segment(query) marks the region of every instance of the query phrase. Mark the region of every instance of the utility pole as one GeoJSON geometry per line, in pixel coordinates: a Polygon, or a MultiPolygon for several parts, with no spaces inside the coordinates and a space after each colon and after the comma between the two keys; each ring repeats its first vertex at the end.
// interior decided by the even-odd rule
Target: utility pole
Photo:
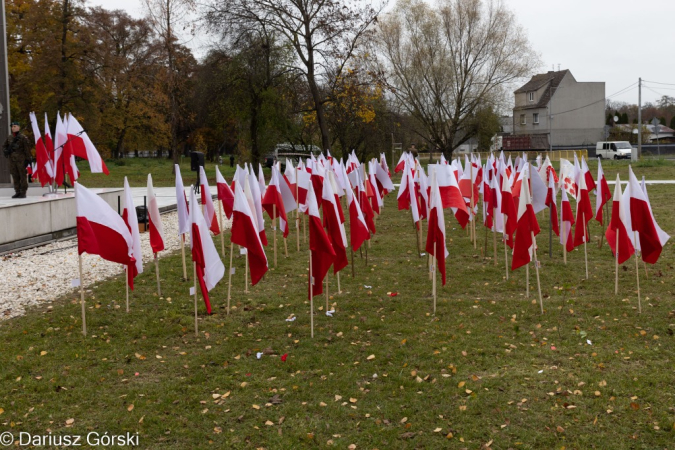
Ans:
{"type": "Polygon", "coordinates": [[[638,109],[638,159],[642,158],[641,157],[642,149],[642,127],[641,104],[641,76],[639,79],[639,86],[638,109]]]}
{"type": "MultiPolygon", "coordinates": [[[[9,90],[8,65],[7,56],[7,32],[5,10],[5,0],[0,3],[0,143],[4,143],[8,136],[10,131],[10,113],[9,90]]],[[[0,184],[5,183],[10,183],[9,163],[7,158],[0,157],[0,184]]]]}

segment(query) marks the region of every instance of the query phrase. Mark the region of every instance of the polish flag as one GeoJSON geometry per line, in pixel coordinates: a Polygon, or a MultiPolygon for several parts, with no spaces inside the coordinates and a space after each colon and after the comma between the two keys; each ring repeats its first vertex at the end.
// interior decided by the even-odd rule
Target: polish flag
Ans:
{"type": "Polygon", "coordinates": [[[500,212],[506,216],[506,220],[504,226],[504,238],[507,245],[511,248],[513,248],[513,235],[517,228],[517,222],[518,218],[516,209],[512,194],[512,188],[511,181],[509,176],[503,176],[502,180],[501,193],[502,197],[501,210],[500,212]]]}
{"type": "Polygon", "coordinates": [[[178,230],[179,236],[190,232],[190,226],[189,211],[184,187],[180,171],[179,165],[174,165],[175,173],[175,184],[177,205],[178,223],[178,230]]]}
{"type": "Polygon", "coordinates": [[[304,170],[299,167],[296,173],[297,177],[297,187],[298,197],[299,211],[302,213],[306,212],[307,208],[306,203],[307,193],[309,189],[311,182],[311,176],[308,172],[304,170]]]}
{"type": "Polygon", "coordinates": [[[356,171],[357,177],[357,193],[359,200],[362,212],[364,216],[370,232],[374,235],[376,231],[374,220],[375,213],[374,212],[371,204],[369,201],[365,187],[364,182],[361,178],[359,171],[356,171]]]}
{"type": "Polygon", "coordinates": [[[611,197],[609,189],[608,184],[604,175],[601,163],[600,158],[598,158],[598,166],[597,185],[595,215],[595,219],[602,224],[604,223],[603,218],[603,207],[611,197]]]}
{"type": "Polygon", "coordinates": [[[68,143],[65,145],[70,147],[72,155],[85,159],[89,162],[90,169],[92,173],[104,173],[108,176],[109,172],[99,153],[85,131],[79,123],[74,115],[69,114],[66,133],[67,133],[68,143]]]}
{"type": "Polygon", "coordinates": [[[634,254],[635,250],[625,226],[627,219],[627,213],[622,200],[622,195],[619,175],[617,174],[612,206],[612,215],[606,231],[605,236],[614,256],[616,257],[617,233],[618,235],[618,263],[621,264],[628,260],[634,254]]]}
{"type": "Polygon", "coordinates": [[[420,204],[419,215],[420,213],[420,219],[428,219],[428,213],[429,203],[428,199],[429,181],[427,176],[424,171],[421,165],[415,174],[415,179],[416,196],[418,197],[420,204]]]}
{"type": "Polygon", "coordinates": [[[264,198],[266,190],[266,186],[264,178],[264,174],[263,171],[262,166],[259,162],[258,178],[258,182],[261,195],[261,199],[264,198]]]}
{"type": "Polygon", "coordinates": [[[532,255],[534,248],[533,236],[539,235],[540,230],[532,204],[529,189],[521,189],[519,203],[517,221],[517,228],[514,246],[512,264],[512,271],[529,263],[532,259],[532,255]]]}
{"type": "Polygon", "coordinates": [[[346,253],[347,241],[343,223],[340,219],[340,214],[337,197],[335,193],[329,176],[324,181],[323,186],[322,197],[323,221],[335,253],[335,258],[333,262],[334,275],[347,266],[348,262],[346,253]]]}
{"type": "Polygon", "coordinates": [[[431,185],[430,189],[428,229],[426,247],[426,252],[436,257],[438,269],[442,277],[442,285],[446,285],[446,273],[445,260],[449,254],[446,246],[444,214],[443,207],[438,181],[436,175],[432,173],[431,178],[431,185]]]}
{"type": "Polygon", "coordinates": [[[294,198],[297,203],[297,192],[296,194],[297,184],[296,170],[293,166],[292,161],[288,158],[286,158],[286,165],[284,173],[284,178],[290,189],[294,198]]]}
{"type": "Polygon", "coordinates": [[[580,176],[578,189],[577,204],[576,225],[574,235],[574,247],[579,246],[585,242],[589,242],[588,223],[593,216],[593,213],[590,201],[589,192],[586,184],[586,180],[585,176],[580,176]]]}
{"type": "Polygon", "coordinates": [[[218,166],[216,166],[216,184],[217,188],[218,200],[222,202],[222,204],[225,214],[228,219],[231,219],[232,217],[234,198],[234,194],[232,190],[219,170],[218,166]]]}
{"type": "Polygon", "coordinates": [[[235,194],[233,206],[233,210],[231,236],[231,242],[246,248],[249,261],[249,266],[252,285],[256,285],[268,270],[268,264],[261,239],[258,232],[253,211],[247,199],[240,183],[235,185],[235,194]]]}
{"type": "Polygon", "coordinates": [[[553,177],[549,177],[548,182],[548,187],[546,201],[546,205],[550,210],[550,219],[556,219],[551,221],[551,226],[554,233],[555,231],[556,236],[560,235],[559,229],[559,225],[557,220],[558,216],[557,205],[557,196],[555,184],[555,181],[553,177]]]}
{"type": "Polygon", "coordinates": [[[661,229],[655,220],[649,200],[646,191],[641,188],[630,166],[629,167],[629,180],[628,185],[623,194],[622,202],[624,208],[628,208],[626,216],[628,223],[625,223],[629,238],[633,241],[634,246],[641,251],[643,261],[653,264],[657,262],[663,248],[669,239],[671,237],[661,229]],[[633,232],[637,232],[640,238],[636,244],[633,232]]]}
{"type": "Polygon", "coordinates": [[[462,228],[465,228],[469,220],[469,213],[465,202],[459,188],[456,173],[451,165],[437,165],[429,165],[430,172],[435,171],[441,197],[443,208],[451,208],[458,222],[462,228]]]}
{"type": "Polygon", "coordinates": [[[391,192],[395,189],[390,177],[389,174],[385,159],[382,157],[380,164],[375,163],[375,176],[379,190],[381,195],[386,195],[391,192]],[[382,164],[383,161],[384,167],[382,164]]]}
{"type": "Polygon", "coordinates": [[[45,146],[50,162],[52,170],[52,176],[51,174],[52,181],[56,174],[56,168],[54,160],[54,146],[48,121],[47,113],[45,111],[44,134],[44,142],[45,146]]]}
{"type": "Polygon", "coordinates": [[[193,206],[190,211],[190,241],[192,253],[192,260],[196,265],[196,269],[197,277],[208,314],[212,313],[210,301],[208,292],[213,289],[216,285],[223,277],[225,272],[225,268],[220,258],[217,250],[209,233],[209,227],[199,207],[197,207],[197,202],[194,189],[190,189],[190,202],[193,206]]]}
{"type": "Polygon", "coordinates": [[[493,209],[493,201],[492,192],[490,189],[490,183],[493,176],[492,168],[490,166],[490,156],[486,164],[486,176],[482,181],[480,189],[482,196],[483,218],[483,224],[487,229],[492,229],[494,224],[493,209]]]}
{"type": "Polygon", "coordinates": [[[134,206],[132,194],[126,176],[124,182],[124,189],[122,217],[130,233],[132,241],[132,251],[135,262],[133,265],[129,264],[128,277],[127,281],[132,291],[134,288],[133,279],[139,274],[143,273],[143,266],[138,217],[134,206]]]}
{"type": "MultiPolygon", "coordinates": [[[[584,157],[582,155],[581,160],[581,175],[585,178],[587,189],[590,193],[591,192],[596,189],[596,183],[592,176],[592,175],[586,162],[584,157]]],[[[600,170],[600,165],[599,168],[600,170]]]]}
{"type": "Polygon", "coordinates": [[[498,179],[497,173],[495,172],[492,177],[490,181],[490,193],[491,199],[490,208],[492,208],[493,220],[493,227],[496,232],[504,233],[504,218],[502,213],[501,215],[502,201],[502,195],[498,179]]]}
{"type": "Polygon", "coordinates": [[[323,293],[323,281],[330,267],[334,262],[336,255],[331,243],[323,228],[318,208],[317,199],[312,185],[310,186],[307,196],[307,210],[309,227],[311,262],[311,277],[308,284],[308,299],[311,283],[313,296],[323,293]]]}
{"type": "Polygon", "coordinates": [[[398,209],[400,210],[407,209],[405,210],[411,209],[413,220],[418,230],[420,217],[419,214],[419,204],[415,193],[414,182],[412,176],[411,168],[406,162],[397,197],[398,203],[398,209]]]}
{"type": "MultiPolygon", "coordinates": [[[[374,211],[379,215],[381,214],[381,210],[383,206],[383,202],[382,195],[387,192],[382,186],[377,176],[378,172],[378,168],[386,178],[386,174],[376,160],[374,160],[369,163],[369,176],[368,180],[371,186],[373,191],[373,195],[371,198],[371,204],[374,211]]],[[[392,189],[394,184],[391,184],[392,189]]],[[[388,181],[391,183],[391,180],[388,181]]],[[[386,179],[388,180],[388,176],[386,179]]]]}
{"type": "Polygon", "coordinates": [[[204,218],[209,227],[210,230],[216,235],[220,234],[220,230],[213,200],[205,171],[203,166],[200,166],[200,184],[201,200],[204,210],[204,218]]]}
{"type": "Polygon", "coordinates": [[[256,222],[261,241],[265,246],[268,245],[268,241],[266,237],[263,213],[261,192],[259,183],[251,165],[249,168],[248,184],[251,192],[251,197],[253,201],[253,211],[256,218],[256,222]]]}
{"type": "MultiPolygon", "coordinates": [[[[337,174],[331,169],[326,171],[326,178],[325,182],[331,183],[331,188],[334,194],[336,206],[337,206],[340,223],[345,224],[345,218],[343,210],[341,203],[340,198],[345,195],[345,191],[340,185],[337,174]]],[[[341,171],[341,167],[339,165],[337,170],[341,171]]],[[[335,161],[335,159],[332,160],[335,161]]]]}
{"type": "MultiPolygon", "coordinates": [[[[358,250],[363,243],[370,238],[370,234],[358,200],[354,194],[350,184],[344,189],[347,199],[347,203],[350,220],[350,241],[353,252],[354,251],[358,250]]],[[[346,169],[343,164],[341,168],[343,172],[344,178],[347,179],[346,169]]]]}
{"type": "Polygon", "coordinates": [[[56,185],[62,185],[65,179],[66,173],[69,177],[72,184],[77,180],[79,173],[75,165],[75,161],[71,151],[71,146],[67,144],[68,139],[66,126],[57,111],[54,148],[55,179],[56,185]]]}
{"type": "Polygon", "coordinates": [[[559,179],[550,160],[551,159],[547,155],[544,161],[538,170],[539,175],[547,186],[548,184],[548,179],[552,177],[557,184],[559,179]]]}
{"type": "Polygon", "coordinates": [[[147,187],[148,211],[150,243],[153,253],[157,253],[165,249],[164,241],[163,228],[158,205],[157,199],[154,193],[151,174],[148,174],[147,187]]]}
{"type": "Polygon", "coordinates": [[[536,170],[530,163],[526,163],[528,174],[527,174],[531,191],[531,198],[534,212],[536,214],[544,210],[547,206],[546,200],[548,193],[548,189],[546,183],[537,175],[536,170]],[[534,171],[534,173],[530,175],[530,171],[534,171]]]}
{"type": "Polygon", "coordinates": [[[408,156],[410,155],[407,151],[403,151],[401,155],[397,164],[395,167],[395,173],[397,173],[404,170],[408,160],[408,156]]]}
{"type": "Polygon", "coordinates": [[[567,160],[561,157],[560,162],[560,175],[559,179],[560,187],[565,189],[568,194],[576,198],[577,194],[577,185],[575,173],[575,167],[567,160]]]}
{"type": "Polygon", "coordinates": [[[297,208],[294,198],[287,183],[281,180],[281,176],[276,167],[272,167],[272,174],[269,186],[268,186],[264,197],[262,201],[262,206],[272,220],[280,217],[280,227],[283,232],[284,239],[289,233],[287,214],[297,208]],[[276,205],[276,213],[274,207],[276,205]]]}
{"type": "Polygon", "coordinates": [[[53,171],[50,158],[47,152],[44,141],[42,139],[35,114],[32,111],[29,115],[33,133],[34,134],[36,154],[37,166],[34,174],[39,180],[43,188],[53,177],[53,171]]]}
{"type": "Polygon", "coordinates": [[[574,244],[572,232],[572,227],[575,222],[574,216],[571,208],[566,189],[562,188],[561,192],[562,197],[561,200],[560,223],[561,221],[560,232],[560,242],[565,248],[568,253],[574,250],[574,244]]]}
{"type": "Polygon", "coordinates": [[[117,214],[103,199],[77,182],[75,186],[76,212],[76,223],[78,242],[78,254],[86,253],[99,256],[106,260],[124,265],[133,266],[135,262],[133,251],[133,243],[131,234],[122,217],[117,214]]]}

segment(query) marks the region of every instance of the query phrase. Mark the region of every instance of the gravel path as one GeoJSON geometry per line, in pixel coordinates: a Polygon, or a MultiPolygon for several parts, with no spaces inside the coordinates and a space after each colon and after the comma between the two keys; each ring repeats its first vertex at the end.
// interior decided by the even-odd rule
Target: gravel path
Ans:
{"type": "MultiPolygon", "coordinates": [[[[50,302],[74,289],[71,284],[72,280],[79,277],[77,247],[77,240],[75,238],[1,256],[0,276],[0,321],[24,314],[26,307],[50,302]]],[[[96,255],[83,254],[84,282],[85,287],[122,273],[124,269],[121,265],[104,260],[96,255]]],[[[165,242],[165,249],[160,255],[179,250],[178,225],[177,212],[162,214],[165,242]]],[[[149,233],[141,233],[141,241],[145,271],[154,271],[153,258],[149,240],[149,233]]],[[[230,221],[225,219],[225,228],[229,228],[230,221]]]]}

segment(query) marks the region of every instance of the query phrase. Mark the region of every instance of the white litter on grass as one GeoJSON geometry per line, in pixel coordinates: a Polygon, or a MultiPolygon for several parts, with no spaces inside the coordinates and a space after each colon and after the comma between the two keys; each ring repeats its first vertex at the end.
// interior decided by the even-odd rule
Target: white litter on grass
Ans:
{"type": "Polygon", "coordinates": [[[263,353],[262,352],[258,352],[256,353],[256,357],[259,361],[263,355],[263,353]]]}
{"type": "Polygon", "coordinates": [[[543,370],[541,370],[537,372],[540,374],[543,373],[543,370]]]}
{"type": "Polygon", "coordinates": [[[588,339],[587,341],[586,341],[588,345],[592,345],[592,341],[588,339]]]}
{"type": "Polygon", "coordinates": [[[293,317],[285,319],[286,322],[292,322],[296,320],[296,318],[294,315],[293,317]]]}
{"type": "Polygon", "coordinates": [[[364,288],[369,289],[373,288],[371,287],[373,286],[365,285],[364,284],[364,288]]]}
{"type": "Polygon", "coordinates": [[[329,310],[331,311],[326,311],[326,316],[331,317],[333,317],[333,315],[335,312],[335,310],[329,310]]]}

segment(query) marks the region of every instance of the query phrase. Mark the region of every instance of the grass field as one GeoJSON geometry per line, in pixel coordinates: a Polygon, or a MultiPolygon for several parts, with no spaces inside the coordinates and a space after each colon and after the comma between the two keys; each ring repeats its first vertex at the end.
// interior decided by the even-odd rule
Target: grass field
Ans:
{"type": "MultiPolygon", "coordinates": [[[[183,282],[180,254],[161,258],[164,298],[156,296],[153,266],[138,278],[129,314],[125,313],[122,277],[100,283],[87,294],[89,338],[82,339],[78,292],[32,311],[25,316],[0,323],[0,431],[86,435],[90,432],[118,434],[139,432],[141,448],[165,449],[212,448],[327,448],[656,449],[675,448],[675,363],[674,244],[670,240],[658,264],[649,267],[649,279],[640,261],[642,314],[638,316],[634,258],[626,262],[619,270],[620,295],[614,295],[614,263],[606,243],[598,250],[600,227],[594,220],[589,227],[594,239],[588,244],[590,279],[585,281],[583,246],[568,255],[568,265],[563,264],[560,245],[554,242],[552,259],[548,254],[548,219],[540,215],[539,251],[545,314],[536,303],[536,279],[531,269],[530,298],[525,297],[525,268],[505,276],[503,247],[499,245],[496,267],[492,259],[492,236],[487,237],[487,258],[482,257],[485,229],[478,226],[479,247],[475,250],[452,216],[446,217],[450,255],[447,261],[448,284],[439,290],[438,313],[432,314],[431,284],[424,259],[418,257],[409,212],[397,211],[393,193],[388,198],[366,261],[355,254],[355,279],[349,266],[341,273],[342,294],[330,297],[336,311],[334,318],[325,316],[325,297],[315,297],[315,339],[310,339],[306,243],[297,253],[294,228],[289,239],[289,259],[279,252],[279,265],[244,295],[243,258],[235,256],[232,313],[226,316],[227,278],[211,292],[215,314],[207,317],[200,302],[199,338],[194,335],[193,299],[189,296],[190,282],[183,282]]],[[[649,194],[659,225],[672,235],[675,230],[672,202],[675,186],[650,185],[649,194]]],[[[636,175],[649,179],[675,178],[672,165],[636,166],[636,175]]],[[[608,180],[614,178],[619,165],[603,164],[608,180]]],[[[144,183],[144,172],[130,163],[132,169],[144,183]]],[[[331,295],[336,289],[334,277],[329,278],[331,295]]]]}

